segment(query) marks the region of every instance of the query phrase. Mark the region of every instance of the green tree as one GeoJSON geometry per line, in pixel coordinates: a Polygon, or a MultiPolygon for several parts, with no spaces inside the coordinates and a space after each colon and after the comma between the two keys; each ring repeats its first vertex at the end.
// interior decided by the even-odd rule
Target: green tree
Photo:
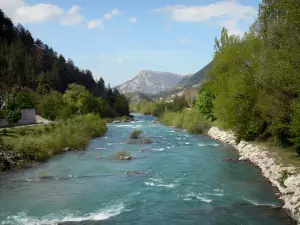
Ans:
{"type": "Polygon", "coordinates": [[[72,109],[73,113],[81,115],[86,114],[87,112],[88,101],[91,99],[91,95],[87,89],[84,86],[76,84],[70,84],[66,92],[63,96],[64,102],[69,105],[72,109]]]}

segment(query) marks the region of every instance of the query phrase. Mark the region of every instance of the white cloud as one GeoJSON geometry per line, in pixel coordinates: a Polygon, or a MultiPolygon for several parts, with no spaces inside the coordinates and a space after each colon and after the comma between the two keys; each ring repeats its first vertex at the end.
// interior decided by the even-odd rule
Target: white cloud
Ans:
{"type": "Polygon", "coordinates": [[[234,35],[243,37],[244,35],[244,31],[243,31],[239,29],[230,29],[232,30],[228,30],[228,34],[230,35],[234,35]]]}
{"type": "Polygon", "coordinates": [[[48,21],[53,19],[57,17],[62,14],[63,14],[64,10],[59,7],[55,5],[51,4],[41,4],[31,5],[25,4],[24,0],[1,0],[0,3],[0,8],[11,18],[13,22],[18,23],[38,23],[48,21]]]}
{"type": "Polygon", "coordinates": [[[244,34],[244,32],[242,30],[238,29],[238,21],[233,19],[228,19],[230,20],[221,20],[213,23],[219,25],[220,27],[224,27],[228,30],[228,34],[230,35],[234,35],[243,36],[244,34]]]}
{"type": "Polygon", "coordinates": [[[114,16],[117,16],[122,14],[122,12],[120,10],[116,9],[113,10],[109,13],[108,13],[103,16],[104,19],[109,20],[114,16]]]}
{"type": "Polygon", "coordinates": [[[136,17],[133,17],[129,19],[129,22],[132,23],[136,23],[137,21],[136,17]]]}
{"type": "Polygon", "coordinates": [[[236,29],[237,25],[237,20],[231,19],[227,20],[222,20],[215,23],[219,25],[222,27],[224,27],[230,30],[231,29],[236,29]]]}
{"type": "Polygon", "coordinates": [[[172,11],[172,18],[177,21],[184,22],[197,22],[206,21],[217,18],[233,18],[250,22],[257,16],[257,9],[251,6],[246,6],[241,4],[236,0],[227,1],[219,2],[205,6],[196,6],[179,8],[172,11]]]}
{"type": "Polygon", "coordinates": [[[153,12],[158,13],[168,13],[172,12],[177,9],[185,8],[187,6],[181,5],[169,5],[165,6],[165,7],[152,10],[153,12]]]}
{"type": "Polygon", "coordinates": [[[0,7],[4,12],[8,16],[13,19],[18,8],[19,8],[25,5],[24,1],[22,0],[1,0],[0,3],[0,7]]]}
{"type": "Polygon", "coordinates": [[[249,23],[253,21],[257,15],[258,12],[256,8],[252,6],[243,5],[238,2],[238,0],[228,0],[226,1],[220,1],[212,4],[200,6],[169,5],[162,8],[153,10],[153,12],[158,13],[164,13],[171,14],[172,19],[178,22],[209,22],[213,24],[217,24],[220,26],[225,27],[229,30],[229,34],[244,34],[241,30],[237,28],[238,21],[243,21],[249,23]]]}
{"type": "Polygon", "coordinates": [[[103,21],[101,20],[91,20],[93,21],[88,21],[88,26],[87,24],[88,28],[90,28],[91,29],[99,27],[103,25],[103,21]]]}
{"type": "Polygon", "coordinates": [[[70,9],[66,15],[61,18],[60,23],[61,25],[66,26],[76,25],[82,23],[84,21],[84,17],[79,13],[80,9],[80,7],[76,5],[73,5],[71,9],[70,9]]]}
{"type": "Polygon", "coordinates": [[[103,54],[101,54],[97,57],[100,59],[104,59],[105,57],[105,55],[103,54]]]}
{"type": "Polygon", "coordinates": [[[180,41],[182,44],[186,44],[190,42],[190,39],[186,38],[181,38],[180,41]]]}

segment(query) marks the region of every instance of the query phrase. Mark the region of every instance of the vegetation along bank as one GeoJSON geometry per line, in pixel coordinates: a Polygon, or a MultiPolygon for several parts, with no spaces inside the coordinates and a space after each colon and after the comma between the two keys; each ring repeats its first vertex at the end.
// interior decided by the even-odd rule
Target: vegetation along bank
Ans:
{"type": "Polygon", "coordinates": [[[77,67],[71,59],[67,59],[41,40],[33,38],[30,32],[20,24],[14,26],[13,22],[0,10],[0,27],[6,29],[1,29],[0,37],[0,120],[9,126],[0,130],[0,172],[15,167],[22,167],[33,162],[43,161],[60,152],[84,148],[90,138],[101,136],[107,131],[106,123],[100,118],[114,118],[119,117],[123,120],[129,120],[129,104],[127,98],[116,89],[106,85],[102,78],[95,80],[91,71],[77,67]],[[13,128],[21,119],[23,109],[31,109],[44,118],[53,122],[49,124],[18,128],[13,128]]]}

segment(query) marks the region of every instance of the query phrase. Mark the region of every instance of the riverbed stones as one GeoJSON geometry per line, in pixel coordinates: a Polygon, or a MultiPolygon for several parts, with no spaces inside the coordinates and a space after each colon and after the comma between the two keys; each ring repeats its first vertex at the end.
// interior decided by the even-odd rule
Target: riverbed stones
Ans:
{"type": "Polygon", "coordinates": [[[62,150],[63,152],[67,152],[71,151],[71,148],[69,147],[67,147],[62,150]]]}
{"type": "Polygon", "coordinates": [[[292,166],[285,166],[281,164],[276,159],[276,155],[269,153],[264,147],[256,145],[243,141],[238,144],[235,143],[235,137],[233,132],[223,131],[216,127],[212,127],[208,132],[209,136],[224,143],[230,144],[237,149],[240,155],[240,160],[248,160],[250,161],[259,167],[263,175],[271,182],[273,186],[277,187],[281,194],[280,199],[284,201],[284,205],[283,208],[289,210],[290,214],[298,223],[300,225],[300,174],[296,172],[296,168],[292,166]],[[284,178],[283,182],[279,182],[284,178]]]}

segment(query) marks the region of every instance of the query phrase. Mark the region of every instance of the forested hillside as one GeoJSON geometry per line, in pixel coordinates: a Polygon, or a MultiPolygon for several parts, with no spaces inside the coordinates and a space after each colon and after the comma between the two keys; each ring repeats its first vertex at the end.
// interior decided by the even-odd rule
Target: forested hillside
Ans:
{"type": "Polygon", "coordinates": [[[241,38],[237,36],[229,36],[226,29],[223,29],[220,39],[215,40],[215,55],[209,75],[209,80],[201,90],[198,102],[200,112],[213,120],[217,119],[222,126],[234,130],[240,139],[252,140],[271,141],[282,147],[294,146],[300,154],[300,34],[300,0],[263,0],[260,6],[258,18],[247,33],[241,38]]]}
{"type": "Polygon", "coordinates": [[[87,89],[95,98],[100,98],[104,101],[96,100],[85,102],[85,105],[90,105],[91,110],[86,110],[86,112],[96,112],[95,108],[102,108],[103,116],[120,116],[129,114],[128,102],[124,95],[120,94],[118,90],[106,87],[103,79],[95,80],[90,70],[83,70],[74,65],[72,59],[65,59],[63,55],[59,54],[49,46],[38,39],[34,39],[30,32],[21,25],[14,26],[11,20],[0,10],[0,87],[2,91],[17,92],[23,91],[32,94],[38,102],[37,108],[51,98],[54,102],[53,95],[57,100],[60,93],[64,93],[71,84],[81,85],[85,88],[70,87],[74,90],[82,90],[87,89]],[[91,105],[96,104],[96,107],[91,105]],[[59,93],[52,93],[56,91],[59,93]]]}

